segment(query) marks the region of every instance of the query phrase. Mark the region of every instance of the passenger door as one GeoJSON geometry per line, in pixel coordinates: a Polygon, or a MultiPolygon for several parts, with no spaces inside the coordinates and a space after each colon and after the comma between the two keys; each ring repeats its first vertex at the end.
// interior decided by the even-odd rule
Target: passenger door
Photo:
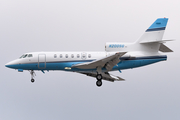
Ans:
{"type": "Polygon", "coordinates": [[[41,69],[45,69],[46,67],[46,55],[44,54],[39,54],[38,57],[38,68],[41,69]]]}

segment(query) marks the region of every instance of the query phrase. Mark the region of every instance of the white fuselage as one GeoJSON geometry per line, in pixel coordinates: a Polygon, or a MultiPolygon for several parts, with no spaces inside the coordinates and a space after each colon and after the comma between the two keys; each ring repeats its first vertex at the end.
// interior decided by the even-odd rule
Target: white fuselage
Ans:
{"type": "MultiPolygon", "coordinates": [[[[32,70],[56,70],[75,71],[83,71],[83,70],[77,69],[71,69],[71,66],[82,63],[89,62],[100,59],[105,58],[112,55],[116,53],[117,52],[30,52],[32,53],[27,53],[23,55],[27,55],[26,57],[17,59],[6,64],[6,66],[10,66],[15,69],[32,70]],[[32,55],[33,56],[28,57],[28,55],[32,55]]],[[[129,52],[126,54],[122,56],[122,58],[121,62],[124,61],[123,58],[129,59],[128,63],[131,59],[132,62],[137,62],[137,60],[135,59],[136,61],[132,61],[132,58],[145,58],[143,59],[147,60],[146,57],[151,57],[155,56],[158,58],[156,58],[159,62],[159,57],[156,56],[158,56],[162,56],[161,54],[157,52],[156,53],[148,52],[144,52],[137,51],[133,52],[129,52]]],[[[129,65],[126,67],[121,68],[123,69],[127,69],[137,67],[144,66],[144,64],[137,64],[137,66],[134,66],[130,67],[129,65]]],[[[114,70],[121,69],[119,68],[115,68],[114,70]]],[[[88,70],[84,70],[85,71],[87,71],[88,70]]]]}

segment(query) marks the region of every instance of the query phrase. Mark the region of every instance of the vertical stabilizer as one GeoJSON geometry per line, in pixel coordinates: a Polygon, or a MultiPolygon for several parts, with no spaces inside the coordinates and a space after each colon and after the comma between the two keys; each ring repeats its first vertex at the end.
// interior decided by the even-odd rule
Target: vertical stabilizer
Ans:
{"type": "Polygon", "coordinates": [[[168,18],[158,18],[145,32],[136,42],[139,43],[145,41],[147,42],[156,41],[162,40],[164,32],[165,31],[168,20],[168,18]]]}

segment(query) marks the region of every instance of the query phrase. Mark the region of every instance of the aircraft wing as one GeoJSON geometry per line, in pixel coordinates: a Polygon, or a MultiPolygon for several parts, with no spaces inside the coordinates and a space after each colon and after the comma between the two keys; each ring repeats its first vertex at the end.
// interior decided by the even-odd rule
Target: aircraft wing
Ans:
{"type": "Polygon", "coordinates": [[[115,53],[115,54],[101,59],[95,60],[91,62],[84,63],[73,65],[72,68],[88,69],[93,69],[99,67],[104,67],[104,65],[109,72],[113,67],[115,65],[120,62],[120,59],[119,58],[128,52],[117,52],[119,53],[115,53]]]}
{"type": "MultiPolygon", "coordinates": [[[[113,82],[116,81],[126,81],[124,79],[117,76],[112,75],[107,72],[104,73],[103,71],[102,75],[102,79],[113,82]]],[[[97,73],[95,72],[77,72],[83,74],[84,74],[88,76],[95,77],[97,76],[97,73]]]]}

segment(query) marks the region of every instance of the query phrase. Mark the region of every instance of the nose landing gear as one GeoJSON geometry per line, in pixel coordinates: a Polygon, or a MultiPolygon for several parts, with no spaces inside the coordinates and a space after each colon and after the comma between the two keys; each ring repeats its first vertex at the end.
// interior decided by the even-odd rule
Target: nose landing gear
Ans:
{"type": "Polygon", "coordinates": [[[35,82],[34,78],[36,75],[34,71],[32,70],[30,71],[29,71],[31,75],[31,82],[34,83],[35,82]]]}
{"type": "Polygon", "coordinates": [[[34,82],[36,81],[33,79],[31,79],[32,84],[34,82]]]}

